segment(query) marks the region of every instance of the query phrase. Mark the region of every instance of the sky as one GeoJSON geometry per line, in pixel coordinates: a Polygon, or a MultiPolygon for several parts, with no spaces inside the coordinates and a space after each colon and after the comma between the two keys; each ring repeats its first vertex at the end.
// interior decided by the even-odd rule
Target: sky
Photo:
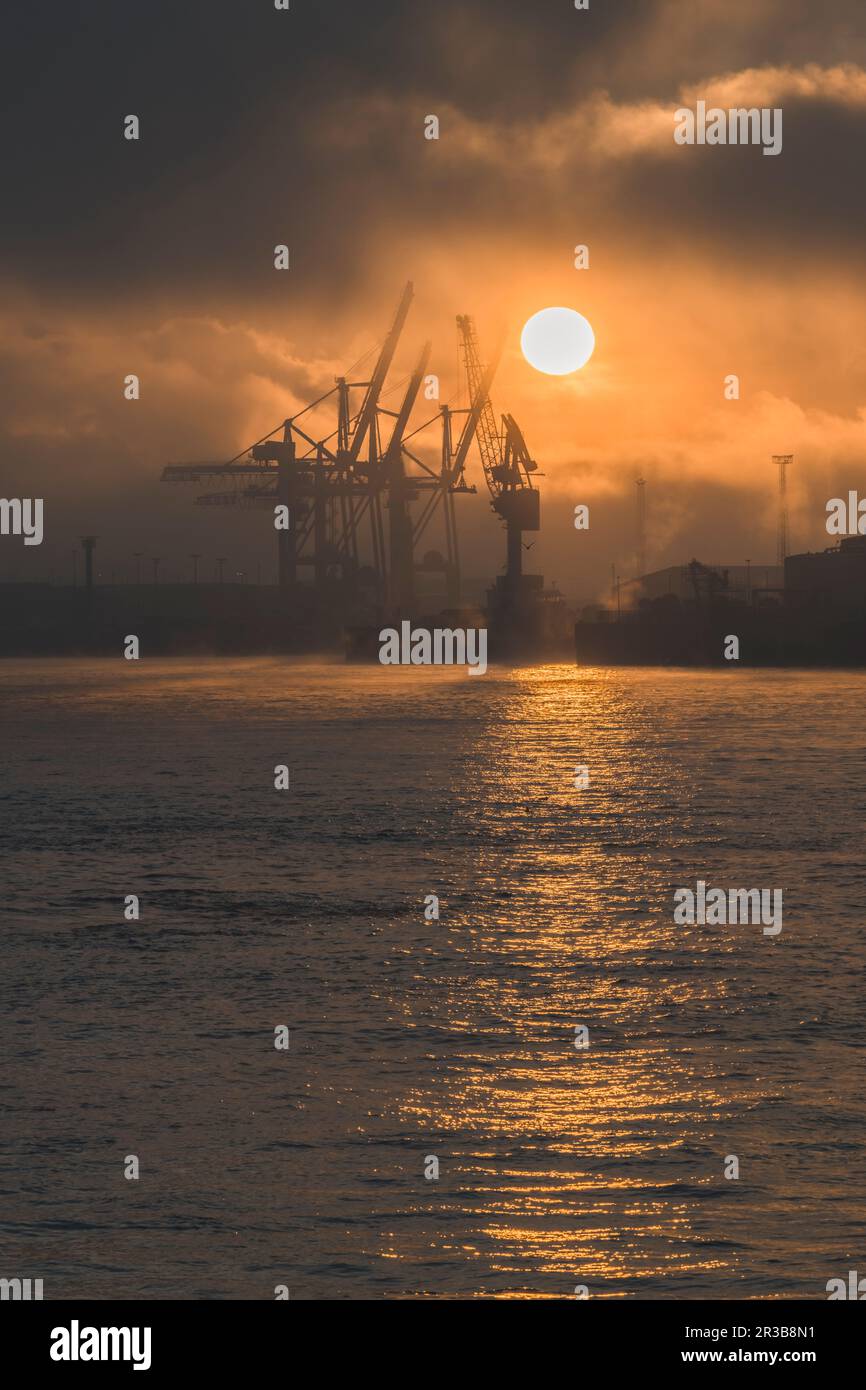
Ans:
{"type": "MultiPolygon", "coordinates": [[[[543,521],[530,564],[574,598],[593,599],[636,567],[635,478],[646,478],[649,564],[773,562],[776,542],[775,454],[790,454],[790,550],[823,548],[826,500],[866,486],[866,310],[863,149],[866,132],[866,16],[859,0],[595,0],[582,12],[570,0],[294,1],[282,12],[269,0],[149,0],[138,5],[51,0],[4,15],[8,71],[0,101],[5,194],[0,230],[0,495],[45,498],[45,542],[38,548],[0,540],[0,578],[67,578],[79,535],[97,533],[100,573],[125,577],[134,552],[160,556],[165,577],[187,575],[194,550],[207,576],[217,553],[248,573],[274,577],[273,531],[267,512],[194,507],[196,489],[159,482],[165,462],[229,458],[324,390],[385,334],[405,280],[417,290],[392,379],[401,380],[428,336],[444,400],[460,400],[456,314],[474,315],[483,345],[507,333],[492,404],[516,416],[539,468],[543,521]],[[597,350],[583,371],[560,379],[535,373],[518,349],[522,322],[546,305],[573,306],[593,323],[597,350]],[[782,108],[783,151],[767,158],[758,146],[678,146],[674,112],[697,104],[782,108]],[[126,374],[140,376],[141,400],[123,399],[126,374]],[[291,269],[274,270],[273,246],[290,247],[291,269]],[[575,505],[590,506],[589,531],[573,529],[575,505]],[[140,140],[123,139],[124,116],[139,116],[140,140]],[[589,269],[575,269],[574,246],[589,246],[589,269]],[[439,140],[423,138],[427,115],[439,117],[439,140]],[[739,376],[739,400],[724,398],[727,375],[739,376]]],[[[467,473],[478,494],[457,500],[465,572],[492,577],[504,562],[504,539],[474,454],[467,473]]]]}

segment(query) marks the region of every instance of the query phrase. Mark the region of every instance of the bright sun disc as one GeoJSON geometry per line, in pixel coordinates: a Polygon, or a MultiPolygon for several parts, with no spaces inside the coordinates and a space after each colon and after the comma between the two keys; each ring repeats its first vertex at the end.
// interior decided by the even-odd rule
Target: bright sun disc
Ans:
{"type": "Polygon", "coordinates": [[[550,307],[537,312],[525,323],[521,336],[521,348],[527,361],[539,372],[554,375],[565,375],[576,371],[583,367],[594,351],[595,339],[591,324],[576,310],[562,307],[550,307]]]}

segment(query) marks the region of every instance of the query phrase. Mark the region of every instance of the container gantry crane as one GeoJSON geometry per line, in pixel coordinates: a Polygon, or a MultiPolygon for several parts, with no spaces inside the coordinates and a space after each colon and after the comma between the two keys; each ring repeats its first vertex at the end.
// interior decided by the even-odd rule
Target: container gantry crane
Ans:
{"type": "Polygon", "coordinates": [[[438,474],[406,447],[407,440],[441,418],[444,437],[450,441],[450,414],[447,406],[407,436],[406,431],[430,357],[431,345],[425,344],[398,410],[393,413],[381,404],[384,388],[413,297],[411,281],[405,288],[368,382],[337,377],[334,387],[228,463],[170,464],[163,469],[163,482],[232,481],[232,491],[207,491],[196,500],[204,505],[286,505],[291,521],[290,528],[277,530],[279,582],[285,588],[296,582],[298,565],[312,565],[317,586],[338,568],[345,580],[359,568],[359,537],[362,521],[369,519],[373,569],[392,609],[409,609],[414,599],[414,548],[440,502],[444,504],[449,586],[460,576],[452,494],[473,491],[450,466],[450,442],[438,474]],[[300,423],[305,415],[337,394],[337,428],[323,439],[315,439],[300,423]],[[422,490],[428,494],[419,518],[413,522],[410,505],[422,490]],[[360,387],[365,393],[359,411],[353,416],[349,394],[360,387]],[[382,446],[382,419],[389,415],[394,422],[387,445],[382,446]],[[383,498],[387,501],[389,525],[387,543],[382,512],[383,498]],[[421,472],[408,476],[405,465],[408,458],[421,472]]]}

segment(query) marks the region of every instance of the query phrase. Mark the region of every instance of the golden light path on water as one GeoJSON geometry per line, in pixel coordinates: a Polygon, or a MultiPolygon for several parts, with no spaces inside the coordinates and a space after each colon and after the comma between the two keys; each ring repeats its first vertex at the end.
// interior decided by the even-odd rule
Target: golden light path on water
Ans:
{"type": "MultiPolygon", "coordinates": [[[[419,995],[403,1009],[408,1029],[430,1018],[425,1002],[434,983],[442,1038],[473,1039],[456,1057],[430,1064],[440,1084],[418,1088],[403,1108],[406,1121],[423,1133],[462,1137],[459,1163],[423,1208],[440,1219],[471,1213],[493,1269],[520,1284],[544,1274],[617,1297],[678,1278],[698,1296],[703,1275],[730,1267],[737,1240],[756,1218],[754,1212],[724,1214],[736,1189],[723,1177],[726,1127],[778,1098],[780,1086],[739,1028],[779,961],[757,927],[687,929],[672,923],[672,886],[726,863],[724,821],[742,800],[735,782],[726,787],[706,753],[660,722],[651,677],[637,673],[577,678],[556,668],[511,674],[481,743],[468,755],[465,774],[473,808],[464,828],[472,844],[452,878],[472,881],[472,910],[454,921],[451,903],[442,926],[452,959],[418,973],[419,995]],[[580,761],[592,769],[589,789],[575,791],[572,769],[580,761]],[[589,1026],[587,1051],[568,1045],[577,1023],[589,1026]]],[[[738,714],[739,694],[716,676],[695,677],[659,672],[662,689],[684,686],[692,706],[674,712],[697,727],[738,714]]],[[[751,881],[741,842],[728,867],[732,883],[751,881]]],[[[754,772],[755,743],[744,748],[741,773],[746,786],[754,772]]],[[[463,1257],[482,1256],[477,1242],[458,1248],[463,1257]]]]}
{"type": "Polygon", "coordinates": [[[0,674],[9,734],[5,830],[9,1052],[7,1103],[17,1118],[10,1163],[35,1174],[32,1191],[9,1192],[9,1225],[43,1233],[59,1296],[132,1296],[146,1286],[189,1297],[247,1297],[288,1278],[296,1297],[572,1297],[579,1285],[598,1298],[817,1297],[866,1227],[856,1138],[864,1129],[860,1002],[864,947],[862,678],[856,674],[575,669],[567,665],[491,670],[482,678],[452,671],[204,659],[194,662],[9,662],[0,674]],[[784,931],[771,940],[755,925],[675,925],[672,891],[701,879],[725,886],[784,888],[784,931]],[[147,1134],[151,1176],[128,1222],[107,1200],[95,1166],[109,1135],[147,1134]],[[117,884],[139,884],[146,910],[139,925],[117,922],[117,884]],[[279,1057],[268,1040],[281,1020],[291,1027],[291,1052],[279,1057]],[[291,766],[290,794],[273,791],[273,767],[291,766]],[[64,1050],[63,1075],[44,1067],[48,1048],[64,1050]],[[424,919],[426,895],[439,896],[439,920],[424,919]],[[740,1179],[724,1177],[728,1156],[739,1156],[740,1179]],[[589,1047],[575,1048],[576,1027],[588,1028],[589,1047]],[[578,765],[589,767],[589,786],[574,785],[578,765]],[[50,877],[48,905],[32,887],[50,877]]]}

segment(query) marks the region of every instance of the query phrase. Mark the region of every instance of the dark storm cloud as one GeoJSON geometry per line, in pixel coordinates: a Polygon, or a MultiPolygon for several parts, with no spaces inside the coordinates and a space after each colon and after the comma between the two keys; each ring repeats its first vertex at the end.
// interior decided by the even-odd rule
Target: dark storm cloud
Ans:
{"type": "MultiPolygon", "coordinates": [[[[253,267],[278,218],[288,224],[300,249],[324,239],[334,244],[331,273],[338,274],[359,215],[366,213],[348,171],[322,161],[315,139],[318,123],[329,108],[380,90],[395,97],[425,91],[479,113],[536,109],[549,101],[551,64],[564,71],[574,51],[551,40],[566,22],[574,37],[573,15],[557,5],[535,7],[532,25],[517,3],[326,3],[297,1],[288,14],[276,13],[268,1],[158,0],[141,7],[98,0],[80,5],[52,3],[18,9],[6,23],[6,50],[13,59],[2,101],[4,175],[8,196],[2,230],[6,267],[42,283],[131,286],[177,278],[216,287],[222,274],[253,267]],[[122,140],[122,117],[139,114],[143,137],[136,144],[122,140]]],[[[605,33],[616,21],[592,16],[592,32],[605,33]]],[[[365,163],[374,171],[384,152],[371,147],[365,163]]],[[[619,14],[620,24],[636,6],[628,3],[619,14]]]]}
{"type": "MultiPolygon", "coordinates": [[[[581,130],[575,129],[573,158],[554,179],[523,163],[518,142],[510,162],[450,154],[447,123],[439,150],[422,146],[420,124],[427,110],[449,112],[494,129],[507,153],[513,131],[572,110],[600,90],[618,105],[653,100],[675,105],[679,88],[718,73],[748,67],[866,60],[860,2],[839,3],[820,13],[806,0],[749,0],[748,4],[623,0],[577,14],[568,0],[441,0],[437,3],[294,3],[288,14],[276,13],[267,0],[123,5],[97,2],[19,7],[6,24],[6,50],[12,56],[2,115],[5,205],[0,244],[5,274],[53,293],[124,296],[175,291],[206,301],[232,291],[263,300],[275,289],[268,251],[280,239],[290,244],[306,286],[333,302],[360,288],[370,247],[386,239],[390,226],[570,226],[576,201],[587,202],[581,130]],[[122,117],[132,111],[142,119],[141,141],[122,140],[122,117]],[[323,143],[322,131],[342,122],[357,139],[323,143]]],[[[817,235],[856,248],[863,196],[857,168],[864,133],[862,113],[793,102],[786,106],[785,154],[778,162],[744,157],[741,151],[712,151],[712,159],[639,157],[591,164],[593,201],[610,206],[611,220],[630,224],[637,206],[653,230],[710,237],[739,229],[752,239],[817,235]]]]}
{"type": "MultiPolygon", "coordinates": [[[[774,91],[777,84],[756,70],[751,105],[778,104],[783,110],[784,145],[779,157],[764,157],[758,147],[676,147],[673,141],[674,113],[684,99],[679,91],[660,105],[596,103],[594,99],[544,119],[472,120],[464,112],[441,107],[441,141],[424,149],[405,105],[372,100],[353,119],[349,106],[339,105],[329,115],[334,147],[322,146],[321,164],[335,172],[344,163],[343,185],[364,216],[387,209],[390,228],[475,231],[503,236],[541,233],[568,241],[575,226],[604,228],[605,235],[654,238],[655,250],[704,249],[737,255],[767,255],[767,267],[820,245],[825,253],[863,256],[862,224],[866,194],[857,170],[866,139],[866,78],[857,103],[847,101],[817,74],[815,92],[774,91]],[[380,157],[370,169],[364,159],[375,148],[380,157]]],[[[691,103],[702,89],[699,81],[689,89],[691,103]]],[[[713,87],[709,81],[702,90],[712,106],[713,87]]]]}

